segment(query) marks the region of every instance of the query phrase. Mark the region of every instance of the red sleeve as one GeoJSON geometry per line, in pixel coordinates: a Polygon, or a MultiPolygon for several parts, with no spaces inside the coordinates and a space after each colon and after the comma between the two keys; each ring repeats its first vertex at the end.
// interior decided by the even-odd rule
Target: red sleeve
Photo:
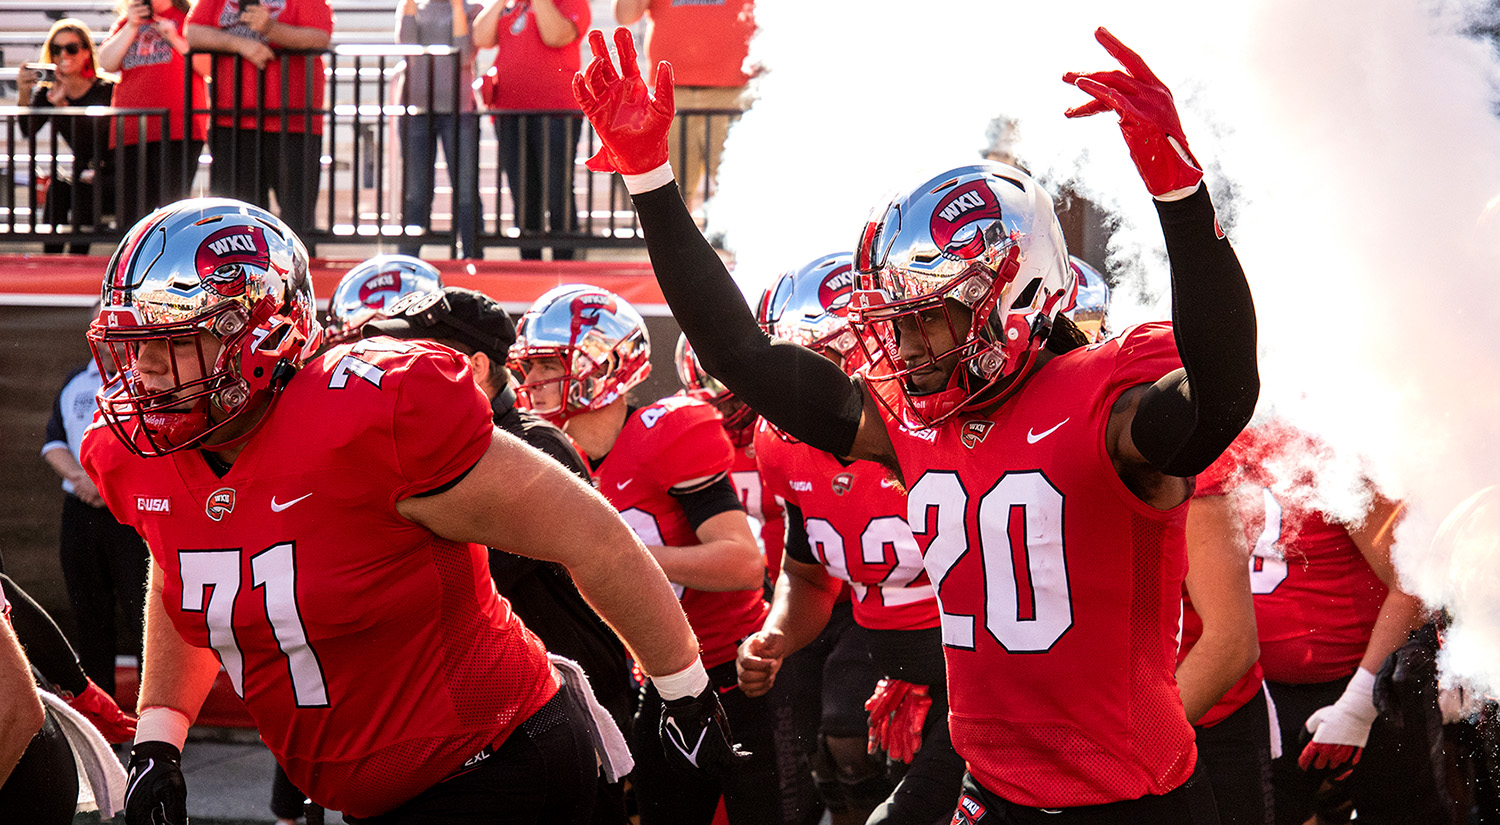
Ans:
{"type": "Polygon", "coordinates": [[[694,402],[666,407],[667,411],[652,428],[657,431],[652,442],[656,469],[661,489],[668,490],[685,481],[726,474],[731,470],[734,460],[734,448],[722,426],[722,419],[714,408],[707,404],[694,402]]]}
{"type": "Polygon", "coordinates": [[[334,15],[331,5],[325,0],[304,0],[304,2],[289,2],[278,20],[287,24],[320,29],[331,34],[334,26],[334,15]]]}
{"type": "Polygon", "coordinates": [[[226,0],[199,0],[192,5],[187,18],[187,24],[218,28],[218,22],[226,0]]]}
{"type": "Polygon", "coordinates": [[[1118,352],[1113,379],[1116,386],[1125,387],[1154,382],[1168,373],[1182,366],[1171,324],[1166,322],[1152,322],[1129,328],[1117,338],[1118,352]]]}
{"type": "Polygon", "coordinates": [[[796,504],[796,499],[786,482],[783,465],[787,453],[779,438],[764,421],[757,423],[754,442],[757,458],[757,465],[761,478],[765,498],[769,499],[774,496],[796,504]]]}
{"type": "Polygon", "coordinates": [[[591,25],[591,8],[586,0],[559,0],[556,4],[560,13],[575,24],[579,38],[585,37],[591,25]]]}
{"type": "Polygon", "coordinates": [[[410,360],[402,374],[392,420],[398,474],[405,481],[394,491],[392,501],[442,486],[473,466],[489,448],[493,426],[488,399],[474,383],[466,359],[450,349],[436,346],[410,360]]]}

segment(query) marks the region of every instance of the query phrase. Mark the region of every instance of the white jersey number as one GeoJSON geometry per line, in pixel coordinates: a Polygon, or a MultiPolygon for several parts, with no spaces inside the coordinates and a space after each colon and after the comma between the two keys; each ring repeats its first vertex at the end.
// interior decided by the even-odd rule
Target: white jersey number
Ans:
{"type": "MultiPolygon", "coordinates": [[[[859,537],[858,560],[865,567],[887,566],[891,568],[879,583],[884,605],[906,604],[932,598],[926,587],[905,591],[923,572],[923,564],[919,548],[906,521],[898,516],[884,516],[869,520],[859,537]]],[[[853,581],[844,538],[831,523],[821,518],[810,517],[805,519],[805,526],[814,555],[831,576],[850,583],[857,599],[862,602],[868,597],[869,585],[853,581]]]]}
{"type": "Polygon", "coordinates": [[[1282,527],[1282,507],[1269,488],[1262,488],[1265,522],[1264,527],[1255,544],[1250,559],[1250,581],[1252,594],[1270,594],[1286,579],[1288,572],[1283,552],[1277,547],[1282,527]]]}
{"type": "Polygon", "coordinates": [[[908,492],[909,520],[917,536],[930,536],[924,561],[939,600],[944,645],[971,650],[975,648],[975,614],[949,612],[944,590],[953,567],[974,547],[979,547],[984,599],[982,622],[986,631],[1009,653],[1043,652],[1051,648],[1074,624],[1063,536],[1063,496],[1040,471],[1007,473],[977,501],[977,536],[967,534],[965,514],[970,499],[956,472],[935,471],[926,473],[908,492]]]}
{"type": "MultiPolygon", "coordinates": [[[[298,707],[325,707],[329,706],[325,679],[318,659],[308,642],[296,599],[295,544],[282,542],[251,557],[252,589],[262,591],[265,614],[283,655],[287,658],[290,677],[298,707]]],[[[244,697],[244,660],[234,635],[233,616],[235,602],[242,588],[239,550],[215,550],[211,551],[179,551],[179,564],[183,584],[181,609],[185,612],[204,613],[211,646],[215,649],[237,695],[244,697]]]]}

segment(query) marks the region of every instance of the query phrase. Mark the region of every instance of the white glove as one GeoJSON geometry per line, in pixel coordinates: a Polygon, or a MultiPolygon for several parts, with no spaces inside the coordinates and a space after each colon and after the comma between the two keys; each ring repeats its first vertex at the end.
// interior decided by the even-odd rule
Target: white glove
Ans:
{"type": "Polygon", "coordinates": [[[1379,714],[1373,701],[1374,674],[1360,667],[1354,673],[1340,698],[1332,705],[1321,708],[1310,715],[1305,724],[1306,729],[1313,734],[1312,740],[1299,757],[1299,766],[1305,770],[1312,768],[1324,769],[1357,764],[1368,739],[1371,727],[1379,714]]]}

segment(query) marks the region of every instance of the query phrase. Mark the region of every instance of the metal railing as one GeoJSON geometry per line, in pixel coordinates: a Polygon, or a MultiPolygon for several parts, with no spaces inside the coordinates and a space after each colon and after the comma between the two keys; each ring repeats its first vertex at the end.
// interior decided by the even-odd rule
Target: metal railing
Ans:
{"type": "MultiPolygon", "coordinates": [[[[398,104],[392,91],[401,60],[453,60],[450,49],[385,45],[343,45],[324,52],[278,53],[279,88],[266,89],[266,71],[221,54],[212,61],[224,77],[210,78],[207,109],[184,105],[187,116],[208,114],[211,134],[201,157],[183,159],[197,174],[193,194],[222,194],[226,178],[256,184],[284,170],[289,145],[275,124],[287,121],[313,138],[318,157],[310,172],[318,177],[309,218],[297,229],[310,249],[325,244],[435,244],[457,254],[460,235],[455,222],[458,168],[445,157],[434,163],[432,212],[426,225],[409,225],[403,214],[406,160],[398,127],[430,126],[446,112],[398,104]],[[271,149],[274,169],[256,161],[248,168],[231,169],[221,157],[219,178],[208,175],[214,147],[239,149],[244,139],[271,149]],[[255,87],[253,99],[216,107],[215,82],[255,87]],[[307,94],[292,102],[291,74],[299,65],[307,94]],[[322,81],[323,105],[311,105],[313,88],[322,81]],[[247,130],[226,129],[232,123],[246,123],[247,130]],[[320,77],[314,66],[320,58],[324,65],[320,77]]],[[[478,134],[475,168],[464,170],[478,191],[473,255],[494,247],[579,249],[644,246],[628,194],[616,176],[590,172],[583,163],[599,146],[591,126],[574,112],[488,110],[475,110],[478,134]],[[552,146],[534,147],[534,135],[563,131],[562,145],[571,148],[561,177],[541,173],[555,160],[552,146]],[[568,219],[534,214],[538,204],[556,206],[559,184],[572,196],[561,198],[568,219]],[[517,139],[503,146],[495,129],[502,120],[517,139]],[[505,161],[512,151],[522,159],[513,180],[505,161]],[[527,189],[540,180],[541,194],[527,189]]],[[[78,163],[64,129],[26,137],[18,130],[20,119],[41,113],[110,120],[114,129],[145,129],[146,120],[176,118],[165,110],[103,108],[34,110],[27,107],[0,107],[0,134],[9,159],[0,177],[0,244],[60,241],[116,243],[128,227],[118,225],[123,205],[139,195],[139,186],[122,180],[113,192],[96,191],[92,220],[44,221],[46,190],[38,182],[65,180],[78,163]]],[[[719,139],[739,110],[703,109],[681,112],[679,117],[711,119],[719,139]]],[[[145,150],[139,144],[110,149],[117,169],[124,152],[145,150]]],[[[686,147],[710,163],[716,159],[705,145],[686,147]]],[[[468,94],[452,72],[452,100],[468,94]]],[[[712,167],[695,196],[711,194],[712,167]]],[[[461,119],[447,118],[446,129],[459,130],[461,119]]]]}

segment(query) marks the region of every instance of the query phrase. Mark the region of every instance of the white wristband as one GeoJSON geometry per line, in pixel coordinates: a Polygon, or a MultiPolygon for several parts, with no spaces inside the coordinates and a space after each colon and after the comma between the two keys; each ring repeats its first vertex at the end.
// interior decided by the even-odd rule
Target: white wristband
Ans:
{"type": "Polygon", "coordinates": [[[657,189],[675,180],[669,161],[652,170],[641,174],[621,174],[628,192],[632,195],[640,194],[657,189]]]}
{"type": "Polygon", "coordinates": [[[147,741],[162,741],[173,745],[181,751],[185,743],[190,721],[186,714],[174,708],[163,706],[152,706],[141,710],[137,721],[135,743],[147,741]]]}
{"type": "Polygon", "coordinates": [[[676,673],[662,676],[652,676],[651,680],[664,701],[697,696],[709,686],[709,679],[701,660],[696,657],[690,666],[676,673]]]}
{"type": "Polygon", "coordinates": [[[1373,699],[1373,691],[1376,679],[1375,674],[1361,667],[1354,672],[1340,698],[1339,702],[1357,707],[1361,710],[1375,711],[1373,699]]]}

